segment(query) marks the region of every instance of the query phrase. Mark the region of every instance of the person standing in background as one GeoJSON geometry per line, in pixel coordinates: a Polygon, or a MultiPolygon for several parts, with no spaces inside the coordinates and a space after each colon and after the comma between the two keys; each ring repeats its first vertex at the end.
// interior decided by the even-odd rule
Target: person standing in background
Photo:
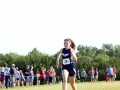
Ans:
{"type": "Polygon", "coordinates": [[[46,84],[49,84],[49,70],[46,70],[45,75],[46,73],[46,84]]]}
{"type": "Polygon", "coordinates": [[[20,70],[20,77],[21,85],[24,86],[24,76],[22,70],[20,70]]]}
{"type": "Polygon", "coordinates": [[[115,81],[116,77],[116,69],[114,65],[112,66],[113,70],[113,81],[115,81]]]}
{"type": "Polygon", "coordinates": [[[55,84],[56,82],[56,74],[55,69],[53,69],[53,73],[52,84],[55,84]]]}
{"type": "Polygon", "coordinates": [[[45,73],[46,69],[42,67],[39,73],[40,73],[40,79],[41,85],[44,85],[45,81],[46,75],[45,73]]]}
{"type": "MultiPolygon", "coordinates": [[[[10,79],[10,75],[9,73],[8,83],[8,87],[11,88],[12,87],[12,83],[10,79]]],[[[8,69],[10,73],[10,68],[8,68],[8,69]]]]}
{"type": "Polygon", "coordinates": [[[83,69],[81,73],[82,82],[86,82],[86,71],[83,69]]]}
{"type": "Polygon", "coordinates": [[[18,67],[16,67],[16,75],[15,73],[16,81],[16,86],[20,86],[20,72],[18,71],[18,67]]]}
{"type": "Polygon", "coordinates": [[[95,71],[95,82],[98,82],[98,68],[96,68],[95,71]]]}
{"type": "Polygon", "coordinates": [[[77,80],[78,84],[80,81],[80,73],[78,69],[76,75],[77,80]]]}
{"type": "Polygon", "coordinates": [[[52,83],[53,73],[53,67],[51,65],[49,72],[49,85],[53,84],[52,83]]]}
{"type": "Polygon", "coordinates": [[[9,70],[7,66],[7,63],[5,63],[4,66],[5,78],[5,85],[7,90],[8,88],[8,81],[10,77],[9,74],[10,76],[9,70]]]}
{"type": "Polygon", "coordinates": [[[108,69],[109,78],[109,82],[112,82],[113,80],[113,69],[111,65],[110,65],[108,69]]]}
{"type": "Polygon", "coordinates": [[[89,72],[91,80],[91,82],[94,82],[94,76],[95,72],[93,68],[89,71],[89,72]]]}
{"type": "Polygon", "coordinates": [[[29,82],[30,86],[33,86],[34,77],[33,66],[31,66],[29,70],[29,82]]]}
{"type": "Polygon", "coordinates": [[[26,86],[29,86],[29,65],[27,65],[25,70],[24,71],[25,78],[26,82],[26,86]]]}
{"type": "Polygon", "coordinates": [[[15,64],[12,64],[12,67],[10,69],[10,79],[12,84],[12,88],[15,88],[16,87],[15,78],[16,71],[15,64]]]}
{"type": "Polygon", "coordinates": [[[4,89],[5,85],[5,76],[4,67],[2,67],[0,71],[0,73],[1,79],[0,77],[1,84],[1,88],[4,89]]]}
{"type": "Polygon", "coordinates": [[[105,79],[107,83],[108,81],[108,76],[109,76],[108,72],[108,68],[106,68],[105,73],[105,79]]]}
{"type": "Polygon", "coordinates": [[[40,85],[40,75],[38,70],[36,75],[37,79],[37,85],[40,85]]]}

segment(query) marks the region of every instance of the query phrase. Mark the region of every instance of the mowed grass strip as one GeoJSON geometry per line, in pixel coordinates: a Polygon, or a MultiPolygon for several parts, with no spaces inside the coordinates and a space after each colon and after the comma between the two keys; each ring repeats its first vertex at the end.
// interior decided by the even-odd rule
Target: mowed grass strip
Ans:
{"type": "MultiPolygon", "coordinates": [[[[77,90],[120,90],[120,81],[116,81],[116,82],[109,83],[111,82],[107,83],[105,82],[91,83],[90,82],[84,83],[79,83],[75,84],[77,85],[77,90]]],[[[11,90],[62,90],[62,85],[60,84],[54,84],[56,85],[52,85],[48,86],[50,85],[39,86],[25,87],[18,87],[14,89],[8,89],[11,90]]],[[[72,90],[72,89],[69,83],[68,84],[68,90],[72,90]]]]}

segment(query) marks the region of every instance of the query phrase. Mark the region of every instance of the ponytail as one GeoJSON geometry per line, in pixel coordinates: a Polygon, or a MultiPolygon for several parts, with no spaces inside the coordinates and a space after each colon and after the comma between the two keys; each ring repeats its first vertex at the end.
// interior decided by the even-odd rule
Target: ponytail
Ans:
{"type": "Polygon", "coordinates": [[[70,44],[71,48],[75,50],[76,45],[75,44],[72,39],[68,38],[69,39],[65,39],[64,41],[68,41],[72,44],[71,45],[70,44]]]}

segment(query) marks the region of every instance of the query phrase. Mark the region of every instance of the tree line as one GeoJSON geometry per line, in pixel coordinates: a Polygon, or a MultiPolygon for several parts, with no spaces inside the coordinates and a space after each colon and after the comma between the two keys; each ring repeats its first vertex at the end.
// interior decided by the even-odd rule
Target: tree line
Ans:
{"type": "MultiPolygon", "coordinates": [[[[115,65],[115,66],[117,70],[117,80],[119,80],[120,78],[120,45],[107,44],[103,44],[102,46],[103,47],[99,49],[99,48],[91,46],[79,45],[77,46],[77,50],[76,54],[78,58],[78,62],[76,64],[76,68],[82,71],[82,69],[85,69],[87,73],[92,67],[97,68],[98,68],[99,72],[99,80],[104,80],[104,70],[111,65],[115,65]]],[[[37,73],[35,72],[41,68],[42,67],[46,67],[44,68],[49,69],[50,66],[53,66],[56,70],[57,76],[61,76],[61,72],[59,67],[59,69],[56,69],[56,65],[55,67],[57,53],[53,55],[49,55],[44,53],[42,53],[36,48],[35,48],[31,51],[27,53],[29,54],[25,55],[18,55],[20,54],[9,52],[11,53],[3,54],[1,52],[0,57],[0,66],[4,66],[2,65],[6,62],[10,68],[10,65],[14,63],[19,69],[24,70],[26,66],[26,65],[30,65],[34,67],[34,72],[37,73]]],[[[62,61],[63,60],[60,60],[60,64],[62,61]]],[[[89,79],[89,74],[87,78],[89,79]]]]}

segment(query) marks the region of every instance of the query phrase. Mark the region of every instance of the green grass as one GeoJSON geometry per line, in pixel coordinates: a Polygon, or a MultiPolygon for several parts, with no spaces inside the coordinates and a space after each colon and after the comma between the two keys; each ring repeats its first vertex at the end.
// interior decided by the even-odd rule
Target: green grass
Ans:
{"type": "MultiPolygon", "coordinates": [[[[114,82],[110,83],[111,82],[107,83],[105,82],[91,83],[90,82],[84,83],[79,83],[75,84],[77,85],[77,90],[120,90],[120,82],[118,81],[114,82]]],[[[57,84],[55,85],[50,85],[52,86],[47,85],[41,86],[25,87],[21,87],[13,89],[8,89],[11,90],[62,90],[62,85],[61,84],[57,84]]],[[[70,84],[68,84],[68,90],[72,90],[70,84]]]]}

